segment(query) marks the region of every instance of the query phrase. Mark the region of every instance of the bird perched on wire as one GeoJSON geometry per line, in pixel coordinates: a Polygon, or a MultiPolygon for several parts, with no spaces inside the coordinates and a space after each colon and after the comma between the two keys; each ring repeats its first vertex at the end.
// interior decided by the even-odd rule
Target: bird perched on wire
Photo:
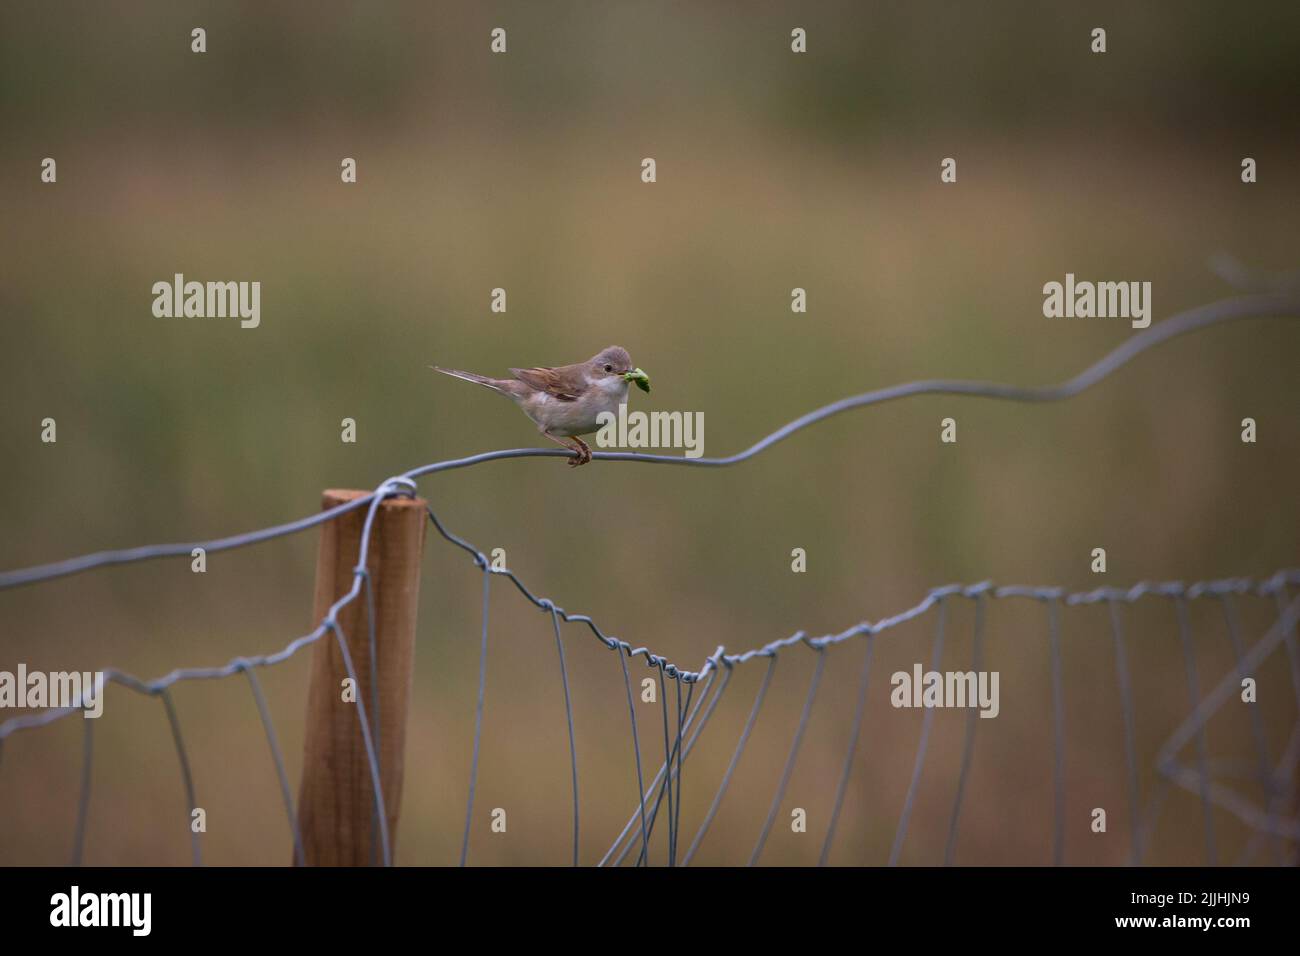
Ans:
{"type": "Polygon", "coordinates": [[[642,370],[633,366],[628,352],[620,346],[609,346],[586,362],[558,367],[510,368],[512,378],[498,379],[460,370],[429,366],[445,374],[479,384],[512,398],[535,423],[544,436],[577,453],[577,457],[569,459],[569,465],[574,467],[591,462],[592,450],[579,436],[597,431],[600,426],[599,416],[603,413],[618,414],[618,406],[626,404],[630,382],[634,382],[643,390],[649,393],[649,378],[642,370]]]}

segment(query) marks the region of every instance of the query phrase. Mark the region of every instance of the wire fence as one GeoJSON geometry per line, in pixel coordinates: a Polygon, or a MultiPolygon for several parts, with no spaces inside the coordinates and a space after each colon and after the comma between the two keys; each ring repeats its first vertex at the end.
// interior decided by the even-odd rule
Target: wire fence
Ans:
{"type": "MultiPolygon", "coordinates": [[[[861,622],[839,633],[812,637],[802,632],[735,654],[720,646],[694,671],[607,633],[586,614],[568,612],[549,598],[539,597],[509,569],[493,567],[482,551],[448,529],[431,507],[427,517],[442,539],[467,553],[482,573],[482,607],[474,732],[460,864],[467,863],[483,733],[492,577],[505,577],[524,598],[551,619],[564,695],[572,784],[572,863],[578,865],[582,830],[576,738],[562,625],[584,625],[603,647],[617,652],[628,709],[628,728],[636,779],[628,821],[599,860],[599,865],[690,864],[724,803],[783,654],[799,647],[816,656],[813,673],[770,806],[747,862],[759,863],[793,775],[831,650],[848,643],[865,644],[851,727],[819,860],[828,862],[860,743],[876,638],[907,622],[933,617],[932,659],[937,669],[953,601],[975,603],[972,670],[981,670],[988,603],[1020,598],[1042,604],[1049,647],[1053,753],[1053,861],[1064,863],[1065,809],[1061,610],[1093,604],[1107,607],[1122,712],[1129,816],[1129,862],[1141,864],[1170,787],[1191,791],[1202,805],[1206,863],[1222,862],[1214,825],[1216,807],[1241,821],[1253,834],[1235,862],[1250,862],[1267,842],[1276,861],[1294,862],[1286,843],[1300,841],[1300,823],[1295,814],[1296,769],[1300,761],[1300,658],[1296,638],[1300,601],[1287,590],[1300,584],[1300,569],[1282,569],[1264,579],[1235,578],[1187,584],[1172,582],[1074,592],[1054,587],[996,586],[990,582],[934,588],[915,606],[876,622],[861,622]],[[1163,783],[1141,804],[1134,729],[1136,718],[1123,622],[1124,607],[1149,599],[1165,599],[1173,604],[1188,688],[1189,712],[1157,754],[1155,766],[1163,783]],[[1260,720],[1254,722],[1255,779],[1265,796],[1260,806],[1216,772],[1205,743],[1206,725],[1250,674],[1283,646],[1298,711],[1289,740],[1273,760],[1260,720]],[[736,669],[765,661],[761,681],[710,806],[687,843],[681,828],[683,768],[731,684],[736,669]],[[1203,694],[1190,634],[1188,604],[1206,601],[1219,603],[1236,665],[1203,694]],[[639,723],[628,661],[638,658],[655,674],[662,714],[657,727],[639,723]],[[1249,646],[1243,638],[1238,600],[1265,601],[1275,616],[1268,630],[1249,646]],[[655,828],[662,827],[667,858],[653,860],[655,828]],[[663,756],[650,760],[661,732],[663,756]],[[1190,764],[1181,754],[1191,745],[1190,764]]],[[[367,509],[351,587],[312,630],[273,654],[234,658],[222,667],[178,669],[149,681],[111,667],[103,671],[106,682],[161,700],[176,751],[189,811],[198,805],[184,736],[172,699],[172,688],[183,682],[245,676],[255,701],[278,777],[298,863],[304,852],[283,755],[257,675],[332,634],[354,684],[357,676],[338,615],[361,597],[372,600],[367,561],[377,509],[389,497],[414,497],[417,477],[505,458],[570,456],[569,450],[532,448],[498,451],[426,465],[386,480],[368,495],[294,522],[220,539],[103,552],[0,574],[0,591],[113,565],[238,548],[303,531],[356,509],[367,509]]],[[[1300,318],[1300,296],[1287,292],[1243,296],[1192,309],[1142,331],[1074,378],[1052,387],[1021,387],[989,382],[928,380],[870,392],[817,408],[730,457],[690,459],[630,452],[595,452],[594,459],[716,467],[744,462],[800,430],[841,412],[919,394],[949,394],[1027,402],[1053,402],[1071,397],[1096,384],[1146,350],[1185,333],[1244,318],[1300,318]]],[[[359,695],[356,708],[369,771],[382,863],[393,863],[373,724],[359,695]]],[[[929,746],[934,708],[925,709],[911,774],[887,861],[859,861],[899,863],[929,746]]],[[[978,723],[977,711],[968,711],[943,860],[953,864],[978,723]]],[[[94,749],[94,720],[84,720],[82,769],[72,853],[73,864],[83,859],[94,749]]],[[[0,722],[0,774],[6,740],[15,733],[48,725],[83,709],[78,701],[0,722]]],[[[190,830],[193,863],[203,862],[198,834],[190,830]]],[[[368,616],[370,658],[375,657],[374,608],[368,616]]]]}

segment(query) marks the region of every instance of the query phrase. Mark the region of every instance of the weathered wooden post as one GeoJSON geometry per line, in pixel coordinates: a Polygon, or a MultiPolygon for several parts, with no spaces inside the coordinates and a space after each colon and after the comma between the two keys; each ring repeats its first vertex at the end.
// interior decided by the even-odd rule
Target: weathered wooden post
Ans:
{"type": "MultiPolygon", "coordinates": [[[[423,499],[389,498],[379,506],[373,526],[367,565],[375,615],[376,672],[372,675],[367,597],[364,584],[357,598],[337,614],[357,679],[356,694],[361,697],[374,736],[390,842],[394,846],[402,792],[405,736],[412,679],[420,568],[427,520],[423,499]]],[[[327,633],[314,646],[308,695],[303,770],[297,811],[306,865],[344,866],[383,863],[375,823],[372,779],[356,703],[344,701],[344,681],[348,675],[335,634],[327,633]]],[[[367,508],[363,507],[322,524],[315,585],[313,620],[322,621],[332,605],[352,588],[367,508]]],[[[323,494],[323,508],[331,508],[369,494],[363,491],[329,490],[323,494]]]]}

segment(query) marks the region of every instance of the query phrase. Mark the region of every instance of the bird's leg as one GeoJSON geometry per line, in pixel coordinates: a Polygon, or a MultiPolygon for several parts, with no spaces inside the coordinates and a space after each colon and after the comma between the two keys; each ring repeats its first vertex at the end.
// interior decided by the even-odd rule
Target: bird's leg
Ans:
{"type": "Polygon", "coordinates": [[[589,463],[592,459],[592,452],[589,446],[579,437],[573,436],[573,441],[579,446],[578,449],[582,458],[570,462],[574,466],[589,463]]]}
{"type": "Polygon", "coordinates": [[[578,457],[569,459],[568,464],[575,467],[591,461],[591,452],[588,446],[577,438],[567,439],[554,435],[544,427],[538,430],[546,437],[568,449],[578,453],[578,457]]]}

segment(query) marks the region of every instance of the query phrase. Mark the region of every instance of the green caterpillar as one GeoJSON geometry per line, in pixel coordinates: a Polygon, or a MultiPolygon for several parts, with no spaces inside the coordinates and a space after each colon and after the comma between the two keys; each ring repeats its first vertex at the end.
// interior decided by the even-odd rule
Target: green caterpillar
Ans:
{"type": "Polygon", "coordinates": [[[624,379],[630,382],[634,382],[642,390],[647,393],[651,391],[650,384],[650,378],[642,369],[637,368],[624,374],[624,379]]]}

